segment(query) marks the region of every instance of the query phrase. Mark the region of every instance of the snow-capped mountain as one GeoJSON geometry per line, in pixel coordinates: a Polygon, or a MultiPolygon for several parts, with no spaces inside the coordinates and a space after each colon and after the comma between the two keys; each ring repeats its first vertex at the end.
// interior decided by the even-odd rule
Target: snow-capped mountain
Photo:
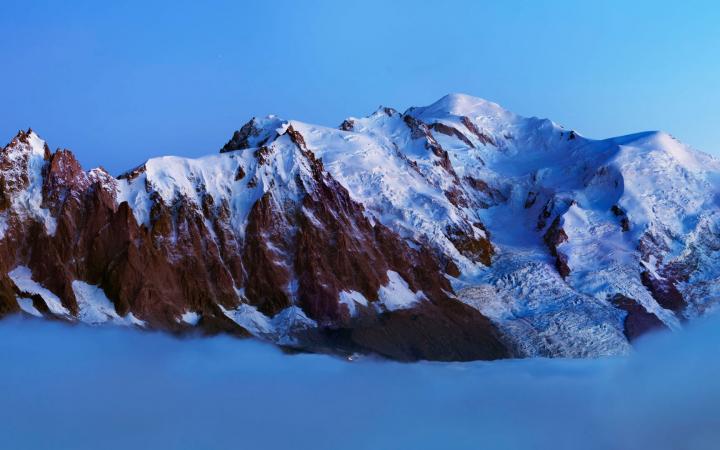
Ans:
{"type": "Polygon", "coordinates": [[[462,360],[533,356],[589,356],[625,353],[634,339],[652,329],[682,327],[683,322],[717,307],[720,293],[720,162],[658,131],[595,141],[545,119],[520,117],[482,99],[454,93],[427,107],[410,108],[404,114],[383,106],[365,118],[348,118],[336,129],[273,117],[253,119],[236,132],[219,153],[199,159],[159,157],[115,178],[100,168],[85,172],[67,149],[54,152],[32,131],[19,133],[0,153],[0,315],[16,313],[97,324],[108,323],[179,332],[227,333],[256,337],[300,349],[341,353],[370,352],[401,360],[462,360]]]}

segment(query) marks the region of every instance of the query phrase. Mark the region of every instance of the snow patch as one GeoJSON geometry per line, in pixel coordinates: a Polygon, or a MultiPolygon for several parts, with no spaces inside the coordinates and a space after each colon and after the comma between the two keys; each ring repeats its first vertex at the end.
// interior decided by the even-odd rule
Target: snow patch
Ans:
{"type": "Polygon", "coordinates": [[[40,295],[47,305],[50,312],[55,315],[68,318],[72,317],[68,309],[63,306],[59,297],[33,280],[31,270],[25,266],[18,266],[7,274],[20,290],[27,293],[40,295]]]}
{"type": "Polygon", "coordinates": [[[7,213],[3,212],[0,216],[0,239],[4,239],[5,235],[6,232],[8,228],[7,217],[7,213]]]}
{"type": "Polygon", "coordinates": [[[391,311],[410,308],[417,303],[428,298],[422,291],[414,292],[410,289],[408,284],[397,272],[389,271],[387,273],[389,280],[387,285],[381,287],[378,292],[379,302],[386,310],[391,311]]]}
{"type": "Polygon", "coordinates": [[[297,339],[293,336],[297,332],[317,327],[317,323],[313,320],[307,317],[303,310],[296,306],[291,306],[279,312],[279,313],[272,318],[271,323],[276,332],[272,339],[277,343],[283,345],[297,345],[297,339]]]}
{"type": "Polygon", "coordinates": [[[256,337],[268,337],[274,333],[275,329],[270,318],[262,313],[254,306],[242,303],[237,309],[227,309],[220,305],[221,309],[226,316],[242,327],[247,330],[256,337]]]}
{"type": "Polygon", "coordinates": [[[291,306],[281,311],[271,318],[258,311],[255,306],[243,303],[236,309],[227,309],[221,306],[221,309],[226,316],[255,336],[266,339],[281,345],[295,345],[298,343],[295,334],[304,330],[317,327],[317,323],[311,319],[297,306],[291,306]]]}
{"type": "Polygon", "coordinates": [[[146,325],[145,322],[138,319],[131,313],[124,317],[119,316],[116,311],[114,305],[106,296],[102,289],[79,280],[72,281],[72,288],[75,295],[79,308],[78,319],[83,322],[92,325],[96,325],[109,322],[117,325],[128,326],[134,325],[142,327],[146,325]]]}
{"type": "Polygon", "coordinates": [[[38,317],[42,317],[42,313],[37,310],[33,304],[33,300],[29,298],[19,297],[18,296],[17,300],[19,307],[20,305],[21,310],[33,316],[38,317]]]}
{"type": "Polygon", "coordinates": [[[359,304],[363,306],[368,306],[368,300],[360,293],[356,291],[341,291],[339,294],[339,303],[346,305],[348,309],[351,316],[354,317],[357,313],[357,309],[356,305],[359,304]]]}
{"type": "Polygon", "coordinates": [[[200,319],[200,315],[196,312],[189,311],[182,314],[180,320],[185,323],[189,325],[196,326],[200,319]]]}

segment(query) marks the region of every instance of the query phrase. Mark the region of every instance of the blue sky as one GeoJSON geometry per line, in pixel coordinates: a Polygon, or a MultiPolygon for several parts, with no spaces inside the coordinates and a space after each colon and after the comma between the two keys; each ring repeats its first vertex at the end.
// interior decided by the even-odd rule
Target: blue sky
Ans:
{"type": "Polygon", "coordinates": [[[114,174],[142,162],[147,157],[165,154],[197,156],[215,152],[250,116],[272,114],[335,127],[347,116],[368,114],[381,104],[401,109],[430,103],[449,92],[462,92],[490,99],[520,114],[547,117],[591,137],[606,137],[643,130],[663,129],[697,148],[720,156],[720,7],[712,2],[618,1],[579,2],[381,1],[346,2],[292,1],[224,2],[220,1],[124,2],[2,0],[0,7],[0,141],[8,142],[18,129],[32,126],[54,147],[72,148],[85,166],[103,165],[114,174]]]}

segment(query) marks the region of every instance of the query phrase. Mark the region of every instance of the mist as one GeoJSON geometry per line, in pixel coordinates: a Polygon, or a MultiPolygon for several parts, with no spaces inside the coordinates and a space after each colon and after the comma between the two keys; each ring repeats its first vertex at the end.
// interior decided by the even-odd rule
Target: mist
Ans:
{"type": "Polygon", "coordinates": [[[157,333],[66,325],[16,317],[0,322],[0,447],[10,449],[288,449],[645,449],[716,449],[720,438],[720,316],[690,324],[684,331],[650,336],[638,343],[635,353],[627,357],[591,360],[514,360],[493,362],[401,364],[367,357],[351,362],[324,355],[289,355],[257,341],[221,337],[180,339],[157,333]]]}

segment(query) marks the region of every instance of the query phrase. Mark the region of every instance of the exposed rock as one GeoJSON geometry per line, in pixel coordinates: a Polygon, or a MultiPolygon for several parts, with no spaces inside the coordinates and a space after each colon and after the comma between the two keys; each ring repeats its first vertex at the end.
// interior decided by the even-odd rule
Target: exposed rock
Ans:
{"type": "Polygon", "coordinates": [[[462,179],[471,187],[483,195],[485,202],[480,206],[486,208],[507,201],[507,197],[498,189],[492,187],[482,180],[468,175],[462,179]]]}
{"type": "Polygon", "coordinates": [[[266,146],[262,146],[255,150],[254,155],[255,156],[257,160],[259,165],[264,165],[270,155],[271,151],[272,151],[270,147],[266,146]]]}
{"type": "Polygon", "coordinates": [[[489,239],[485,237],[479,237],[474,230],[465,231],[458,228],[450,228],[446,231],[449,239],[461,254],[466,257],[475,262],[479,262],[486,266],[490,266],[492,261],[492,257],[495,251],[489,239]]]}
{"type": "Polygon", "coordinates": [[[259,130],[255,125],[255,117],[241,127],[241,129],[234,132],[230,140],[224,145],[220,151],[221,153],[250,148],[249,139],[252,136],[256,136],[259,134],[259,130]]]}
{"type": "MultiPolygon", "coordinates": [[[[31,130],[25,132],[20,130],[11,142],[0,151],[0,211],[3,211],[10,207],[13,195],[27,188],[29,183],[30,159],[33,150],[29,141],[31,130]]],[[[45,145],[43,156],[44,160],[49,158],[49,149],[45,145]]]]}
{"type": "Polygon", "coordinates": [[[538,193],[533,191],[529,191],[526,199],[524,204],[524,208],[527,209],[531,208],[535,203],[537,199],[538,195],[538,193]]]}
{"type": "Polygon", "coordinates": [[[620,222],[621,228],[624,232],[630,231],[630,222],[627,216],[625,211],[617,205],[613,205],[611,209],[614,215],[620,218],[620,222]]]}
{"type": "Polygon", "coordinates": [[[463,208],[467,208],[469,205],[468,201],[463,191],[456,186],[452,186],[449,190],[446,190],[444,194],[453,205],[457,207],[463,208]]]}
{"type": "Polygon", "coordinates": [[[403,115],[403,119],[411,131],[411,137],[414,139],[423,139],[425,142],[425,147],[433,153],[438,158],[436,164],[441,167],[452,176],[457,179],[457,176],[450,160],[449,154],[435,139],[430,132],[428,126],[421,121],[415,118],[408,114],[403,115]]]}
{"type": "Polygon", "coordinates": [[[399,114],[398,111],[393,108],[389,107],[382,107],[383,112],[388,116],[391,117],[395,115],[399,114]]]}
{"type": "Polygon", "coordinates": [[[538,217],[536,228],[539,231],[544,230],[547,224],[547,221],[551,216],[555,206],[554,203],[554,199],[550,199],[544,206],[538,217]]]}
{"type": "Polygon", "coordinates": [[[641,272],[641,282],[650,292],[659,305],[676,313],[681,313],[687,305],[682,295],[675,285],[673,279],[665,277],[661,279],[656,277],[648,271],[641,272]]]}
{"type": "Polygon", "coordinates": [[[686,320],[716,308],[720,233],[715,184],[720,164],[657,132],[599,141],[586,139],[547,120],[516,116],[487,101],[451,94],[430,107],[409,109],[405,114],[383,107],[368,117],[348,119],[339,130],[270,117],[252,120],[237,131],[219,154],[199,159],[155,158],[115,179],[102,169],[85,172],[68,150],[51,151],[33,131],[21,132],[0,153],[0,315],[22,312],[60,320],[87,320],[89,288],[107,308],[106,297],[114,307],[112,322],[180,333],[253,335],[293,349],[334,352],[373,352],[401,360],[494,358],[508,355],[595,356],[627,352],[629,339],[661,321],[674,328],[678,317],[686,320]],[[625,295],[613,304],[592,300],[598,288],[625,295]],[[475,282],[485,286],[459,304],[452,286],[472,289],[475,282]],[[546,245],[556,268],[537,248],[538,241],[546,245]],[[576,275],[568,282],[570,254],[576,275]]]}
{"type": "Polygon", "coordinates": [[[363,351],[370,351],[394,359],[402,361],[434,360],[445,361],[467,361],[479,359],[492,360],[511,356],[489,320],[472,308],[456,300],[448,300],[441,303],[423,302],[418,308],[388,312],[384,313],[375,320],[368,323],[361,323],[350,330],[334,330],[335,339],[339,342],[345,341],[348,348],[363,351]],[[344,339],[337,339],[338,334],[344,335],[344,339]]]}
{"type": "Polygon", "coordinates": [[[493,139],[488,135],[480,131],[474,123],[467,117],[461,117],[461,121],[470,132],[478,138],[483,145],[491,145],[497,147],[497,145],[493,139]]]}
{"type": "Polygon", "coordinates": [[[342,123],[339,128],[344,131],[353,131],[354,127],[354,121],[350,119],[345,119],[342,123]]]}
{"type": "Polygon", "coordinates": [[[430,129],[434,130],[443,134],[456,137],[471,148],[476,148],[472,143],[465,135],[455,128],[441,123],[437,122],[430,125],[430,129]]]}
{"type": "Polygon", "coordinates": [[[557,252],[555,262],[555,267],[560,275],[563,279],[567,278],[571,272],[570,268],[568,264],[568,259],[566,255],[561,252],[557,252]]]}
{"type": "Polygon", "coordinates": [[[133,169],[122,174],[118,176],[118,179],[125,179],[129,181],[131,181],[135,179],[142,174],[146,172],[146,168],[145,164],[141,164],[143,165],[138,166],[133,169]]]}
{"type": "Polygon", "coordinates": [[[49,163],[45,170],[43,189],[43,197],[47,205],[51,205],[57,210],[67,199],[69,195],[79,196],[87,190],[91,182],[72,153],[66,149],[57,151],[49,158],[49,163]]]}
{"type": "Polygon", "coordinates": [[[16,299],[17,295],[14,284],[7,275],[7,268],[2,267],[2,274],[0,274],[0,318],[10,314],[16,313],[21,311],[16,299]]]}
{"type": "Polygon", "coordinates": [[[561,225],[561,217],[559,216],[555,218],[552,224],[543,237],[545,243],[551,254],[555,259],[555,265],[558,272],[564,279],[571,273],[568,263],[567,256],[558,250],[559,245],[568,240],[568,237],[561,225]]]}
{"type": "Polygon", "coordinates": [[[461,276],[461,272],[459,268],[455,262],[449,259],[446,263],[445,268],[445,273],[450,276],[456,278],[457,278],[461,276]]]}
{"type": "Polygon", "coordinates": [[[243,179],[246,175],[246,173],[242,166],[238,166],[234,179],[235,181],[239,181],[243,179]]]}
{"type": "Polygon", "coordinates": [[[630,342],[647,333],[662,330],[668,328],[656,315],[649,312],[635,300],[617,293],[611,300],[611,303],[618,308],[627,312],[624,322],[624,333],[630,342]]]}

